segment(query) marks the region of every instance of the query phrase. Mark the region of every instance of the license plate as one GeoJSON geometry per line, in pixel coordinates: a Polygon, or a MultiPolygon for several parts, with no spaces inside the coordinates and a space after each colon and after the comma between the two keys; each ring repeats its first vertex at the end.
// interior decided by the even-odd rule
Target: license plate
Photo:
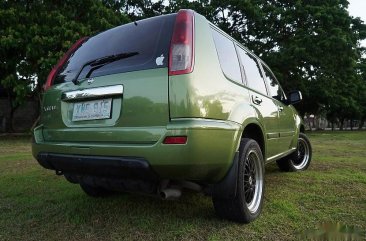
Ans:
{"type": "Polygon", "coordinates": [[[112,98],[108,99],[97,100],[81,102],[74,103],[73,110],[72,121],[94,120],[105,119],[109,119],[111,116],[111,114],[112,98]]]}

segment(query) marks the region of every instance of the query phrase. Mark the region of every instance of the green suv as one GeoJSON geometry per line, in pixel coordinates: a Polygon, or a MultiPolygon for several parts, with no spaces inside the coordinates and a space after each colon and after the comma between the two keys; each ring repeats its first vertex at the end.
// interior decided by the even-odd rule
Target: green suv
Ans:
{"type": "Polygon", "coordinates": [[[179,198],[184,188],[204,192],[212,196],[214,207],[219,217],[239,222],[250,222],[260,215],[263,204],[264,182],[264,165],[276,160],[280,169],[287,171],[302,171],[309,166],[311,159],[311,145],[305,134],[302,120],[292,105],[302,99],[300,91],[293,91],[286,96],[268,66],[239,43],[212,24],[202,16],[191,10],[181,10],[177,13],[151,18],[120,26],[76,42],[49,74],[45,87],[40,124],[34,131],[33,155],[44,168],[55,170],[57,175],[62,175],[69,181],[80,185],[87,194],[93,196],[103,196],[115,192],[138,192],[170,199],[179,198]]]}

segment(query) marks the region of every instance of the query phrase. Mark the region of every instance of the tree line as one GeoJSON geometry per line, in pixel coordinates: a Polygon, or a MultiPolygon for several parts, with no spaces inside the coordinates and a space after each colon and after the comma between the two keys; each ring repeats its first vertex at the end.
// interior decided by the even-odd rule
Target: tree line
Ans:
{"type": "Polygon", "coordinates": [[[286,91],[297,89],[302,90],[304,101],[296,107],[302,115],[311,114],[325,116],[332,124],[337,123],[342,127],[345,120],[359,120],[361,128],[366,119],[366,50],[360,45],[360,41],[366,38],[366,26],[362,20],[351,16],[347,10],[349,4],[347,0],[209,0],[190,1],[186,0],[153,1],[149,0],[86,0],[80,1],[66,0],[62,1],[52,0],[0,0],[0,95],[6,96],[12,110],[5,114],[8,131],[12,131],[12,120],[14,111],[28,99],[41,100],[42,88],[49,72],[63,54],[76,41],[84,36],[89,36],[118,25],[153,16],[175,12],[183,8],[190,8],[201,14],[246,46],[265,61],[270,66],[286,91]]]}

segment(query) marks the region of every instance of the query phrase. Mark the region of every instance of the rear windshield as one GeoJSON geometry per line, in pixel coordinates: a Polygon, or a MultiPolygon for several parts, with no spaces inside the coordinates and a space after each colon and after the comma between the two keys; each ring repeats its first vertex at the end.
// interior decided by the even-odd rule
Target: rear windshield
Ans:
{"type": "Polygon", "coordinates": [[[72,81],[79,74],[78,79],[84,79],[89,72],[90,77],[94,77],[118,73],[157,68],[167,67],[168,61],[169,48],[176,14],[171,14],[143,20],[123,25],[100,33],[90,38],[77,49],[60,69],[54,81],[54,84],[72,81]],[[82,67],[88,62],[108,56],[135,52],[132,56],[108,63],[90,72],[91,66],[82,67]]]}

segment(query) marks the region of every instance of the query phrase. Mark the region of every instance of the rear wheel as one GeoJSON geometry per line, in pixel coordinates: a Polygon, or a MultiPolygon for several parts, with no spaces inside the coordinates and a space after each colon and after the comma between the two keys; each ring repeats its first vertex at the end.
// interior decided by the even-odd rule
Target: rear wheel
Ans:
{"type": "Polygon", "coordinates": [[[93,186],[88,184],[82,183],[80,183],[81,188],[88,196],[95,197],[104,197],[112,195],[114,192],[103,188],[101,187],[93,186]]]}
{"type": "Polygon", "coordinates": [[[300,134],[298,140],[297,150],[288,156],[281,159],[277,161],[277,164],[280,169],[284,171],[292,171],[290,172],[301,171],[306,170],[309,166],[311,161],[312,155],[312,149],[311,144],[309,140],[305,134],[301,133],[300,134]]]}
{"type": "Polygon", "coordinates": [[[228,198],[226,199],[213,197],[213,202],[216,213],[221,217],[230,220],[243,223],[249,223],[259,216],[263,203],[264,181],[264,163],[261,150],[257,142],[251,139],[244,138],[241,142],[239,153],[239,166],[236,195],[234,198],[228,198]]]}

